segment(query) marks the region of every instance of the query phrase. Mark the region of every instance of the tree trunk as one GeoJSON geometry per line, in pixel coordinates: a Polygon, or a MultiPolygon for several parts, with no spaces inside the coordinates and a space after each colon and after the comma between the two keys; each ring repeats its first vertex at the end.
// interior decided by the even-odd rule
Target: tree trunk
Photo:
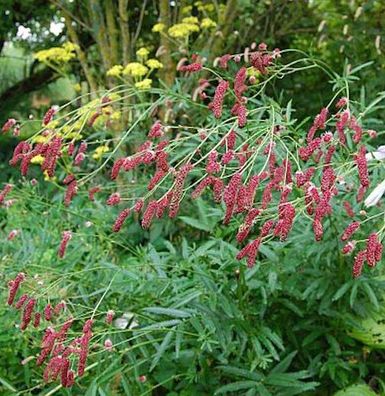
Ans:
{"type": "Polygon", "coordinates": [[[119,6],[118,4],[119,12],[120,25],[122,45],[123,61],[124,66],[129,62],[130,56],[130,45],[129,24],[129,20],[127,8],[128,8],[128,0],[119,0],[119,6]]]}
{"type": "MultiPolygon", "coordinates": [[[[160,76],[164,83],[169,87],[173,84],[175,76],[175,65],[171,57],[171,45],[169,40],[167,36],[161,34],[160,42],[163,50],[160,58],[163,64],[163,68],[160,72],[160,76]]],[[[171,17],[170,13],[169,0],[159,0],[160,23],[164,23],[165,27],[166,32],[171,24],[171,17]]]]}
{"type": "Polygon", "coordinates": [[[111,64],[115,65],[119,63],[119,57],[118,36],[118,32],[116,24],[115,15],[116,17],[116,11],[114,3],[112,0],[106,0],[106,8],[105,6],[107,28],[108,32],[109,41],[111,56],[111,64]]]}
{"type": "Polygon", "coordinates": [[[68,34],[71,41],[77,46],[76,51],[79,61],[84,73],[86,79],[89,85],[91,92],[97,92],[97,85],[91,70],[88,65],[87,59],[85,54],[81,47],[81,44],[76,31],[72,24],[73,22],[70,16],[71,15],[64,10],[63,9],[63,13],[68,34]]]}

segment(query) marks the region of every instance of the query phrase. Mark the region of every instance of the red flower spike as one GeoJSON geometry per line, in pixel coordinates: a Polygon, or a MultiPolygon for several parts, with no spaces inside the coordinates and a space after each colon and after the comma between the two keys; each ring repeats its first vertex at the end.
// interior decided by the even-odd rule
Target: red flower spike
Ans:
{"type": "Polygon", "coordinates": [[[38,366],[41,365],[51,352],[53,348],[55,343],[56,335],[55,331],[51,328],[47,328],[44,335],[42,342],[40,355],[38,357],[36,362],[38,366]]]}
{"type": "Polygon", "coordinates": [[[17,121],[15,119],[11,118],[7,120],[3,126],[1,131],[3,132],[1,133],[5,133],[7,132],[16,125],[17,121]]]}
{"type": "Polygon", "coordinates": [[[36,312],[34,316],[34,320],[33,325],[35,328],[38,328],[40,324],[41,318],[41,314],[38,312],[36,312]]]}
{"type": "Polygon", "coordinates": [[[215,91],[214,97],[212,102],[209,105],[209,109],[211,109],[215,117],[216,118],[220,118],[222,114],[222,109],[224,98],[226,92],[229,87],[229,83],[227,81],[223,80],[218,84],[218,85],[215,91]]]}
{"type": "Polygon", "coordinates": [[[36,299],[32,298],[30,298],[30,299],[25,306],[23,312],[22,318],[22,322],[20,326],[20,329],[23,331],[27,328],[30,322],[31,322],[32,316],[33,311],[36,304],[36,299]]]}
{"type": "Polygon", "coordinates": [[[366,152],[366,148],[363,146],[361,146],[358,153],[355,156],[355,161],[357,166],[359,178],[360,180],[361,186],[367,188],[370,184],[368,171],[367,166],[367,161],[365,156],[366,152]]]}
{"type": "Polygon", "coordinates": [[[45,114],[43,118],[43,126],[45,126],[51,122],[56,112],[56,109],[53,107],[51,107],[45,114]]]}
{"type": "Polygon", "coordinates": [[[53,311],[56,316],[60,314],[60,312],[65,310],[66,306],[66,305],[65,301],[61,301],[54,307],[53,311]]]}
{"type": "Polygon", "coordinates": [[[73,323],[73,319],[71,318],[69,318],[62,326],[59,331],[56,335],[56,340],[60,342],[62,342],[67,339],[67,334],[73,323]]]}
{"type": "Polygon", "coordinates": [[[129,215],[130,213],[130,209],[128,208],[124,209],[119,213],[119,214],[112,228],[113,232],[119,232],[123,225],[126,219],[129,215]]]}
{"type": "Polygon", "coordinates": [[[64,198],[64,202],[65,206],[69,206],[72,201],[72,200],[77,193],[78,189],[77,182],[78,181],[74,180],[72,182],[68,184],[64,198]]]}
{"type": "Polygon", "coordinates": [[[323,227],[321,221],[318,219],[314,219],[313,225],[313,229],[316,241],[320,241],[322,239],[323,233],[323,227]]]}
{"type": "Polygon", "coordinates": [[[231,59],[233,57],[229,54],[224,54],[226,55],[222,55],[219,59],[219,67],[223,69],[227,69],[228,65],[228,63],[231,59]]]}
{"type": "Polygon", "coordinates": [[[148,138],[151,139],[159,138],[159,137],[163,136],[163,132],[161,123],[159,122],[161,121],[156,121],[151,128],[149,133],[148,134],[148,138]]]}
{"type": "Polygon", "coordinates": [[[3,189],[0,193],[0,204],[3,203],[4,200],[6,196],[10,193],[13,188],[14,187],[10,184],[6,184],[3,189]]]}
{"type": "Polygon", "coordinates": [[[147,187],[148,190],[150,191],[154,189],[159,183],[167,174],[167,171],[163,170],[164,169],[160,169],[156,171],[154,175],[151,179],[147,187]]]}
{"type": "Polygon", "coordinates": [[[345,145],[346,143],[346,138],[344,130],[346,125],[348,124],[350,118],[350,114],[348,110],[345,110],[343,113],[339,114],[339,119],[336,123],[336,128],[338,133],[339,139],[341,144],[345,145]]]}
{"type": "Polygon", "coordinates": [[[377,256],[377,248],[379,244],[378,238],[377,237],[377,233],[373,232],[375,233],[370,234],[367,241],[366,250],[366,258],[368,266],[373,267],[375,266],[378,260],[376,260],[377,256]]]}
{"type": "Polygon", "coordinates": [[[122,167],[126,160],[126,158],[118,158],[114,163],[111,172],[111,179],[114,180],[117,178],[122,167]]]}
{"type": "Polygon", "coordinates": [[[261,207],[262,209],[266,209],[270,203],[272,199],[272,190],[274,186],[274,184],[273,182],[269,182],[266,186],[262,194],[262,202],[261,207]]]}
{"type": "Polygon", "coordinates": [[[205,188],[213,184],[215,180],[215,178],[214,177],[209,175],[210,176],[207,176],[198,183],[191,195],[192,198],[195,199],[199,197],[203,192],[205,188]]]}
{"type": "Polygon", "coordinates": [[[68,243],[72,238],[72,232],[70,231],[64,231],[62,234],[62,239],[59,248],[58,252],[58,256],[59,258],[63,258],[65,254],[67,247],[68,243]]]}
{"type": "Polygon", "coordinates": [[[221,166],[219,162],[217,162],[218,154],[219,153],[215,150],[214,150],[209,153],[208,158],[206,169],[207,173],[211,174],[220,172],[221,168],[221,166]]]}
{"type": "Polygon", "coordinates": [[[343,248],[342,250],[342,254],[346,255],[352,253],[355,247],[355,242],[353,241],[349,241],[343,248]]]}
{"type": "Polygon", "coordinates": [[[147,207],[144,212],[142,220],[142,226],[144,229],[148,229],[150,226],[152,222],[153,217],[155,216],[158,204],[156,200],[153,200],[148,203],[147,207]]]}
{"type": "Polygon", "coordinates": [[[44,309],[44,312],[43,310],[45,320],[50,321],[52,318],[53,313],[53,309],[51,305],[52,304],[47,304],[44,309]]]}
{"type": "Polygon", "coordinates": [[[235,77],[234,82],[234,90],[236,97],[237,95],[238,100],[240,100],[243,94],[247,89],[247,87],[245,84],[246,79],[247,75],[247,71],[246,67],[241,67],[238,71],[235,77]]]}
{"type": "Polygon", "coordinates": [[[175,218],[179,210],[180,200],[181,202],[183,192],[183,188],[186,178],[188,174],[194,167],[189,163],[186,164],[182,165],[176,176],[175,184],[173,190],[173,194],[170,202],[169,209],[169,218],[175,218]]]}
{"type": "Polygon", "coordinates": [[[118,205],[121,202],[121,198],[119,193],[117,191],[116,193],[112,193],[109,197],[106,202],[107,205],[112,206],[118,205]]]}
{"type": "Polygon", "coordinates": [[[88,192],[89,198],[92,201],[96,200],[95,199],[95,194],[101,191],[101,187],[100,186],[96,186],[91,188],[90,188],[88,192]]]}
{"type": "Polygon", "coordinates": [[[107,324],[112,324],[113,319],[115,315],[115,312],[113,310],[109,310],[106,315],[106,319],[105,319],[107,324]]]}
{"type": "Polygon", "coordinates": [[[138,199],[140,200],[137,200],[134,206],[134,212],[139,213],[142,209],[144,204],[144,200],[142,199],[138,199]]]}
{"type": "Polygon", "coordinates": [[[262,241],[258,238],[247,245],[240,251],[236,257],[239,261],[240,260],[245,257],[247,257],[247,264],[248,268],[252,268],[255,264],[256,258],[261,242],[262,241]]]}
{"type": "Polygon", "coordinates": [[[348,99],[345,97],[341,97],[343,98],[340,98],[336,104],[336,108],[341,108],[346,106],[348,102],[348,99]]]}
{"type": "Polygon", "coordinates": [[[24,304],[27,300],[28,299],[28,295],[27,294],[23,294],[16,303],[15,306],[16,309],[21,309],[24,305],[24,304]]]}
{"type": "Polygon", "coordinates": [[[68,374],[70,363],[69,359],[65,358],[63,358],[63,361],[61,367],[61,385],[64,387],[68,387],[68,374]]]}
{"type": "Polygon", "coordinates": [[[224,191],[223,199],[226,205],[226,211],[224,221],[224,225],[229,223],[234,211],[237,199],[238,192],[242,184],[242,175],[239,173],[235,173],[230,180],[224,191]]]}
{"type": "Polygon", "coordinates": [[[214,178],[213,187],[213,192],[214,200],[216,203],[220,203],[221,202],[224,189],[224,182],[219,178],[214,178]]]}
{"type": "Polygon", "coordinates": [[[8,284],[9,289],[8,292],[8,296],[7,303],[8,305],[12,305],[14,301],[16,295],[21,283],[25,280],[25,274],[23,273],[19,273],[15,278],[15,279],[10,281],[8,284]]]}
{"type": "Polygon", "coordinates": [[[343,204],[346,214],[350,217],[354,217],[355,215],[355,214],[351,205],[348,201],[344,201],[343,204]]]}
{"type": "Polygon", "coordinates": [[[48,363],[44,371],[43,378],[43,380],[47,383],[50,381],[55,381],[57,378],[60,372],[62,367],[63,359],[61,356],[54,356],[48,363]]]}
{"type": "Polygon", "coordinates": [[[325,125],[327,120],[328,114],[328,110],[327,108],[323,108],[319,114],[315,117],[313,124],[309,131],[307,138],[307,142],[309,143],[314,139],[314,135],[317,130],[320,129],[325,129],[326,125],[325,125]]]}
{"type": "Polygon", "coordinates": [[[353,129],[355,133],[354,134],[352,139],[354,143],[358,144],[361,141],[363,133],[363,130],[359,124],[354,116],[352,116],[350,120],[350,128],[353,129]]]}
{"type": "Polygon", "coordinates": [[[295,209],[293,205],[289,203],[284,203],[280,209],[279,220],[274,230],[274,235],[279,237],[281,241],[286,240],[289,233],[293,226],[295,215],[295,209]]]}
{"type": "Polygon", "coordinates": [[[245,240],[249,233],[253,225],[255,220],[260,213],[260,210],[255,208],[251,208],[247,214],[243,223],[240,227],[237,234],[236,238],[239,243],[240,243],[245,240]]]}
{"type": "Polygon", "coordinates": [[[75,166],[79,166],[83,161],[85,158],[85,154],[83,153],[78,153],[75,158],[74,160],[74,164],[75,166]]]}
{"type": "Polygon", "coordinates": [[[197,72],[201,70],[202,70],[202,64],[198,63],[191,63],[193,64],[183,65],[179,66],[178,71],[183,72],[193,72],[191,73],[197,72]]]}
{"type": "Polygon", "coordinates": [[[356,278],[360,276],[362,272],[363,266],[366,259],[366,250],[362,250],[356,255],[353,266],[352,273],[354,278],[356,278]]]}
{"type": "Polygon", "coordinates": [[[346,241],[360,228],[360,224],[358,221],[354,221],[356,222],[353,222],[347,226],[342,235],[341,238],[342,241],[346,241]]]}

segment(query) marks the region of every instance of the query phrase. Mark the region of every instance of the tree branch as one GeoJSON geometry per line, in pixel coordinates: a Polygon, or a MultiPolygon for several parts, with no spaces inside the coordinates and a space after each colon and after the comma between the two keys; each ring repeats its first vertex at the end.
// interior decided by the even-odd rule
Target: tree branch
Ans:
{"type": "Polygon", "coordinates": [[[1,93],[0,98],[0,111],[11,105],[15,101],[19,101],[21,96],[22,96],[40,89],[49,83],[55,80],[60,76],[51,69],[49,68],[44,69],[40,70],[18,82],[1,93]]]}

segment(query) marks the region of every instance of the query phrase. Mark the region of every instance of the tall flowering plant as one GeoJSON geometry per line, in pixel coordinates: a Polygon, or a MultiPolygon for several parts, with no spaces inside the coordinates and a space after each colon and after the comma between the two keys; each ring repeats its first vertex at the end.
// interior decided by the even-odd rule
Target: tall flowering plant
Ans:
{"type": "MultiPolygon", "coordinates": [[[[270,242],[287,240],[293,227],[312,227],[315,241],[320,244],[327,237],[330,228],[339,228],[341,254],[352,255],[352,273],[354,277],[360,276],[365,266],[374,267],[381,261],[384,226],[375,227],[382,212],[369,216],[363,205],[370,206],[372,194],[379,195],[378,188],[371,192],[371,169],[368,160],[377,156],[368,149],[368,141],[377,135],[363,126],[365,112],[360,113],[349,95],[349,88],[322,63],[303,57],[284,61],[293,51],[268,50],[265,43],[250,47],[240,54],[226,54],[208,66],[197,55],[183,60],[176,66],[181,78],[196,86],[188,97],[179,91],[149,90],[145,95],[134,87],[111,90],[85,108],[66,111],[67,107],[49,109],[42,120],[42,130],[30,139],[20,142],[13,153],[10,165],[19,167],[22,176],[28,178],[37,163],[48,184],[53,182],[62,198],[64,206],[70,208],[80,195],[97,204],[118,208],[115,219],[111,219],[111,233],[123,232],[131,216],[139,219],[142,227],[148,230],[157,219],[167,216],[176,222],[186,202],[204,196],[223,209],[223,225],[239,228],[233,237],[239,248],[236,259],[250,268],[255,265],[261,246],[270,242]],[[290,108],[282,108],[266,94],[271,82],[299,71],[318,67],[336,80],[334,94],[312,121],[307,131],[292,118],[290,108]],[[136,116],[120,138],[107,139],[101,143],[95,132],[95,122],[103,115],[102,123],[107,127],[114,107],[129,97],[142,98],[141,105],[131,109],[136,116]],[[333,224],[333,213],[346,212],[347,224],[333,224]],[[361,231],[362,223],[373,222],[373,231],[368,235],[361,231]],[[206,122],[197,126],[190,122],[198,112],[206,122]],[[123,148],[128,144],[132,152],[126,153],[123,148]],[[111,151],[101,149],[111,144],[111,151]],[[138,179],[147,181],[143,184],[138,183],[138,179]]],[[[68,369],[71,359],[78,361],[78,377],[83,374],[92,333],[93,317],[84,322],[81,336],[68,346],[62,343],[73,321],[59,330],[45,329],[39,363],[47,362],[45,379],[55,379],[61,374],[62,386],[72,386],[76,373],[68,369]]],[[[24,310],[20,329],[25,330],[31,322],[38,328],[47,308],[39,313],[35,297],[23,294],[15,304],[15,294],[26,276],[20,273],[9,285],[8,305],[24,310]]],[[[77,232],[67,228],[62,230],[62,240],[57,242],[58,259],[65,259],[77,232]]],[[[6,196],[12,197],[12,186],[8,183],[0,194],[0,202],[7,206],[6,196]]],[[[20,126],[13,118],[4,125],[3,133],[20,126]]],[[[34,179],[30,183],[44,183],[34,179]]]]}

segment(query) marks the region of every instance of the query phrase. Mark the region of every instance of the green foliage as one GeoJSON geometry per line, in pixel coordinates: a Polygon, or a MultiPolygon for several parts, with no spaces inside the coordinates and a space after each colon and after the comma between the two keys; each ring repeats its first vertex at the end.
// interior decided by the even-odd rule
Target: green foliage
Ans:
{"type": "MultiPolygon", "coordinates": [[[[322,245],[315,246],[306,235],[311,231],[298,224],[291,242],[270,244],[263,249],[260,260],[252,270],[247,271],[234,261],[234,248],[221,225],[219,216],[212,216],[209,204],[200,199],[190,208],[211,219],[207,226],[211,231],[203,231],[200,223],[186,222],[187,216],[180,218],[180,234],[156,239],[153,244],[139,246],[125,237],[111,239],[105,224],[105,212],[95,212],[87,202],[80,203],[60,217],[63,209],[60,205],[36,200],[23,188],[24,197],[7,210],[7,224],[24,229],[18,238],[4,246],[2,263],[5,280],[24,267],[46,286],[50,285],[48,295],[53,302],[63,298],[67,299],[69,312],[79,318],[89,315],[89,308],[97,305],[103,294],[108,292],[95,313],[99,323],[95,331],[100,344],[110,337],[114,346],[113,352],[96,351],[91,354],[88,375],[68,394],[144,394],[162,390],[161,394],[206,395],[218,394],[263,395],[327,394],[357,381],[384,376],[383,353],[376,345],[368,344],[373,351],[366,351],[351,330],[352,326],[363,326],[362,318],[368,317],[382,302],[384,282],[381,277],[369,276],[353,282],[350,278],[350,269],[335,248],[335,236],[330,235],[322,245]],[[81,237],[74,240],[64,261],[60,262],[56,259],[58,232],[61,223],[68,221],[69,217],[77,218],[77,233],[81,237]],[[109,309],[115,309],[117,318],[129,314],[131,325],[124,329],[103,327],[103,315],[109,309]],[[94,220],[91,228],[84,225],[91,213],[94,220]],[[145,383],[137,380],[142,374],[148,378],[145,383]]],[[[7,367],[2,377],[4,392],[13,388],[20,390],[42,385],[31,361],[20,369],[19,362],[37,352],[38,331],[33,331],[34,338],[22,337],[14,324],[18,317],[2,308],[2,321],[5,325],[0,342],[1,349],[7,356],[7,367]]],[[[129,227],[129,236],[137,226],[134,222],[129,227]]]]}
{"type": "MultiPolygon", "coordinates": [[[[247,269],[233,258],[238,251],[233,239],[240,222],[234,219],[228,228],[222,225],[223,207],[213,207],[207,196],[188,203],[176,220],[161,219],[148,231],[142,231],[137,214],[126,221],[124,233],[111,234],[111,221],[119,212],[107,206],[101,198],[92,203],[80,193],[68,209],[61,204],[64,188],[56,182],[45,183],[32,166],[31,175],[38,178],[40,184],[34,188],[25,180],[13,193],[14,205],[0,209],[2,300],[6,298],[6,282],[20,271],[28,271],[27,291],[39,294],[39,307],[66,299],[68,312],[77,322],[71,337],[81,335],[81,322],[95,314],[95,345],[91,352],[86,374],[69,390],[42,381],[42,371],[31,358],[38,353],[42,331],[34,329],[21,333],[18,327],[19,313],[0,304],[1,335],[0,394],[123,395],[185,396],[206,395],[312,395],[361,396],[385,393],[385,352],[384,270],[382,265],[357,280],[351,280],[351,258],[342,255],[337,226],[350,221],[340,208],[334,208],[335,216],[327,221],[324,241],[315,245],[310,221],[301,219],[287,242],[272,241],[263,245],[255,268],[247,269]],[[56,258],[62,229],[72,229],[76,234],[63,261],[56,258]],[[104,322],[105,313],[112,308],[119,321],[108,327],[104,322]],[[13,241],[5,241],[11,229],[22,230],[13,241]],[[102,347],[107,338],[113,342],[112,352],[102,347]]],[[[290,140],[301,135],[309,121],[308,117],[345,90],[353,97],[352,108],[366,117],[365,126],[383,131],[382,77],[383,59],[376,37],[383,31],[383,4],[379,1],[315,1],[299,6],[298,2],[244,1],[238,3],[239,16],[225,39],[229,52],[243,51],[245,45],[257,37],[273,47],[297,47],[311,55],[299,66],[305,70],[284,80],[278,79],[268,86],[265,95],[248,99],[250,108],[269,107],[269,111],[257,112],[252,128],[259,131],[267,126],[273,111],[276,123],[288,127],[290,140]]],[[[3,1],[2,5],[12,10],[11,24],[3,24],[1,36],[14,37],[17,21],[31,28],[39,39],[33,45],[44,48],[56,42],[56,38],[40,35],[59,11],[36,2],[3,1]]],[[[193,102],[190,97],[193,79],[176,80],[168,94],[175,102],[173,114],[178,129],[188,120],[195,128],[213,127],[215,121],[208,116],[206,104],[193,102]]],[[[147,98],[134,105],[132,126],[138,127],[138,133],[126,140],[120,150],[132,149],[143,142],[142,117],[149,123],[147,98]]],[[[143,30],[136,42],[156,49],[158,43],[150,29],[156,21],[154,1],[144,13],[143,30]]],[[[27,76],[17,59],[3,58],[1,72],[6,88],[27,76]]],[[[91,34],[78,26],[91,68],[99,78],[100,55],[91,34]]],[[[61,79],[44,91],[56,103],[74,96],[70,81],[61,79]]],[[[9,173],[7,153],[18,139],[2,138],[1,179],[17,182],[20,176],[9,173]]],[[[106,138],[112,141],[118,136],[106,127],[85,130],[95,148],[106,138]]],[[[86,2],[75,1],[68,6],[91,25],[86,2]]],[[[138,173],[132,178],[136,187],[146,191],[147,173],[138,173]]],[[[0,118],[31,113],[27,103],[20,101],[16,113],[2,114],[0,118]]],[[[140,18],[143,2],[136,2],[130,11],[130,18],[140,18]]],[[[186,143],[175,159],[180,160],[195,147],[186,143]]],[[[380,164],[372,173],[373,185],[382,181],[380,164]]],[[[99,174],[96,179],[110,192],[114,187],[99,174]]],[[[196,51],[205,56],[212,55],[203,42],[196,51]]],[[[295,62],[298,52],[285,52],[285,60],[295,62]]],[[[9,47],[3,55],[19,55],[19,48],[9,47]]],[[[36,132],[33,121],[29,130],[23,129],[24,137],[36,132]]],[[[251,132],[246,128],[239,134],[246,142],[251,132]]],[[[95,170],[87,163],[84,167],[85,174],[95,170]]],[[[84,77],[74,64],[76,79],[84,77]]],[[[381,134],[372,147],[383,144],[381,134]]],[[[365,232],[371,232],[370,225],[362,225],[365,232]]],[[[39,118],[41,110],[36,109],[31,112],[39,118]]],[[[179,15],[174,8],[172,16],[176,21],[179,15]]],[[[65,170],[59,169],[61,181],[65,170]]]]}

